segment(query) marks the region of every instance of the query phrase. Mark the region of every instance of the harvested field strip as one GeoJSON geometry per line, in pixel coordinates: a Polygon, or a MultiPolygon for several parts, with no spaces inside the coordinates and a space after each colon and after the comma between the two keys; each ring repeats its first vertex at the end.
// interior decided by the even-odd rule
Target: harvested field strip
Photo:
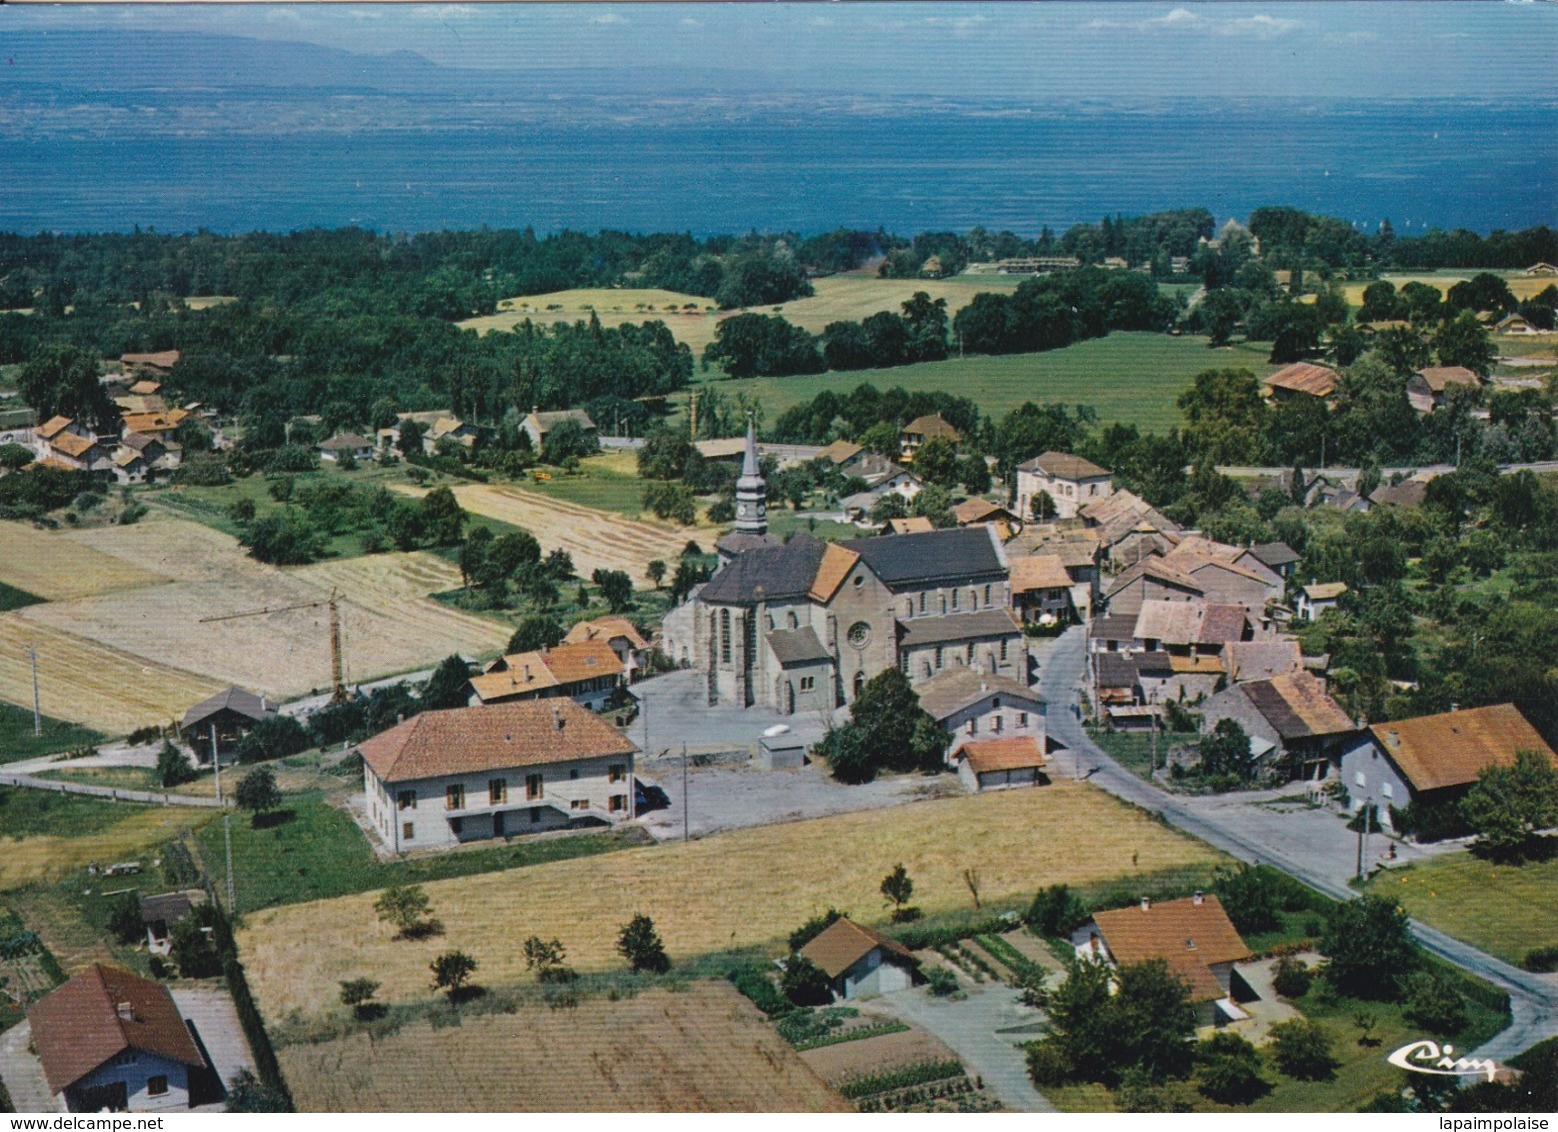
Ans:
{"type": "Polygon", "coordinates": [[[1207,846],[1166,828],[1086,784],[1060,780],[1043,789],[949,799],[731,832],[691,843],[674,843],[490,874],[477,885],[456,879],[425,885],[445,936],[427,941],[394,940],[372,911],[373,892],[249,915],[240,940],[255,993],[266,1012],[313,1011],[334,1000],[338,982],[371,970],[389,1000],[424,994],[432,956],[455,945],[477,956],[489,986],[527,982],[520,942],[531,933],[562,940],[571,965],[584,972],[618,969],[617,931],[637,911],[653,917],[673,962],[740,948],[773,945],[809,916],[831,906],[872,918],[881,907],[880,878],[901,861],[914,879],[916,901],[929,916],[970,907],[963,870],[977,869],[985,905],[1029,899],[1038,888],[1051,883],[1086,884],[1186,867],[1209,870],[1220,858],[1207,846]],[[494,918],[493,908],[513,909],[513,914],[494,918]]]}
{"type": "MultiPolygon", "coordinates": [[[[626,570],[633,579],[642,579],[645,564],[653,558],[674,561],[690,538],[709,544],[718,532],[707,528],[678,528],[626,517],[543,495],[538,492],[511,486],[470,484],[453,487],[457,500],[466,510],[529,530],[547,551],[560,547],[570,552],[577,574],[587,578],[597,568],[626,570]]],[[[394,485],[394,489],[419,498],[426,490],[394,485]]]]}
{"type": "MultiPolygon", "coordinates": [[[[41,530],[19,523],[0,520],[0,582],[46,600],[63,600],[166,582],[166,577],[98,550],[69,534],[41,530]]],[[[111,528],[115,530],[130,530],[135,528],[111,528]]]]}
{"type": "Polygon", "coordinates": [[[657,989],[615,1002],[592,998],[564,1011],[529,1005],[516,1013],[473,1016],[448,1029],[421,1022],[377,1039],[365,1033],[322,1043],[284,1046],[278,1056],[299,1110],[337,1112],[407,1111],[838,1112],[850,1110],[775,1033],[762,1015],[725,982],[696,982],[680,993],[657,989]]]}
{"type": "MultiPolygon", "coordinates": [[[[211,813],[186,806],[147,806],[73,797],[67,802],[35,790],[5,790],[6,807],[36,805],[41,799],[58,806],[92,814],[91,832],[79,836],[50,833],[9,840],[0,856],[0,889],[11,889],[38,882],[56,880],[92,862],[110,862],[135,857],[139,851],[181,835],[185,831],[211,818],[211,813]]],[[[0,833],[4,833],[4,821],[0,816],[0,833]]]]}
{"type": "Polygon", "coordinates": [[[32,690],[27,651],[32,644],[37,647],[41,706],[44,715],[83,724],[109,735],[121,735],[141,726],[165,722],[180,716],[192,704],[221,689],[221,682],[170,665],[158,664],[131,653],[59,628],[24,619],[22,614],[56,608],[58,602],[0,615],[0,700],[31,709],[32,690]]]}
{"type": "Polygon", "coordinates": [[[209,581],[249,575],[258,569],[269,569],[250,559],[235,538],[189,519],[149,518],[131,526],[112,526],[68,532],[61,537],[118,560],[122,569],[151,572],[154,581],[209,581]]]}

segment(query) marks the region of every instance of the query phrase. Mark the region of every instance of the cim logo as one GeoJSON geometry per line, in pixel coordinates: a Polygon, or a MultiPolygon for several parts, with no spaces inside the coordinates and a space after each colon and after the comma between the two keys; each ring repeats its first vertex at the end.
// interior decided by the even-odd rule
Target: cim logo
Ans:
{"type": "Polygon", "coordinates": [[[1454,1076],[1485,1076],[1489,1082],[1494,1081],[1500,1067],[1494,1060],[1453,1057],[1454,1048],[1447,1044],[1442,1047],[1430,1040],[1419,1040],[1396,1049],[1387,1058],[1389,1063],[1407,1071],[1431,1075],[1454,1076]]]}

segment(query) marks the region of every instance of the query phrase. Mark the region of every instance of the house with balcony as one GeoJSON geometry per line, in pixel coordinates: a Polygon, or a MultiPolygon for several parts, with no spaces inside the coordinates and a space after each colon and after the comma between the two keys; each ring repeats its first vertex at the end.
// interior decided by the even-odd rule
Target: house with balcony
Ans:
{"type": "Polygon", "coordinates": [[[364,764],[365,809],[375,834],[394,852],[449,848],[471,841],[573,828],[611,827],[635,817],[635,745],[604,719],[566,697],[424,712],[359,744],[364,764]]]}

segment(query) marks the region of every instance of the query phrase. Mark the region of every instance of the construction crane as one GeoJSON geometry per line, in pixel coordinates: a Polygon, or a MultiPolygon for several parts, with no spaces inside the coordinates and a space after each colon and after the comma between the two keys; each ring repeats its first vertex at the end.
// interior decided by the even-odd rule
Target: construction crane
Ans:
{"type": "Polygon", "coordinates": [[[328,598],[251,611],[201,618],[199,623],[219,622],[323,606],[328,607],[331,654],[332,693],[330,703],[334,704],[342,702],[347,698],[344,681],[339,604],[342,599],[333,588],[328,598]]]}

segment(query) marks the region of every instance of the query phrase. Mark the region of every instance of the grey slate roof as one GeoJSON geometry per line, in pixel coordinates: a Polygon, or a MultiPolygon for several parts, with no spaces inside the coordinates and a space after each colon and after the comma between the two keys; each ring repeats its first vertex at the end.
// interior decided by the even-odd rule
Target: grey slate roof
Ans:
{"type": "Polygon", "coordinates": [[[875,575],[888,587],[919,584],[925,585],[1007,573],[989,529],[980,527],[958,528],[880,538],[844,541],[841,545],[858,553],[875,575]]]}
{"type": "Polygon", "coordinates": [[[1159,650],[1136,653],[1133,657],[1137,673],[1172,673],[1172,661],[1171,656],[1168,652],[1159,650]]]}
{"type": "Polygon", "coordinates": [[[750,550],[781,546],[784,542],[779,536],[771,534],[754,534],[746,532],[733,532],[718,539],[715,544],[716,549],[732,556],[741,554],[750,550]]]}
{"type": "Polygon", "coordinates": [[[1273,569],[1298,562],[1301,556],[1285,543],[1280,541],[1266,544],[1258,544],[1250,547],[1251,554],[1265,565],[1273,569]]]}
{"type": "Polygon", "coordinates": [[[1019,699],[1041,707],[1046,701],[1040,694],[1017,680],[996,674],[987,674],[965,667],[954,667],[938,673],[915,687],[922,708],[937,720],[944,720],[963,708],[988,696],[1002,696],[1019,699]]]}
{"type": "Polygon", "coordinates": [[[770,647],[781,666],[832,660],[831,656],[810,625],[793,630],[777,630],[769,632],[766,637],[770,647]]]}
{"type": "Polygon", "coordinates": [[[144,897],[140,902],[142,922],[148,925],[160,921],[170,926],[191,914],[193,906],[189,897],[183,891],[144,897]]]}
{"type": "Polygon", "coordinates": [[[758,587],[762,588],[762,600],[778,600],[804,597],[809,592],[826,547],[825,543],[803,531],[797,533],[784,545],[749,550],[738,555],[705,585],[699,595],[703,604],[754,605],[758,602],[758,587]]]}
{"type": "MultiPolygon", "coordinates": [[[[1021,634],[1021,627],[1008,609],[989,609],[975,612],[935,617],[904,619],[898,621],[901,646],[910,648],[941,643],[1021,634]]],[[[894,536],[900,540],[917,536],[894,536]]]]}
{"type": "Polygon", "coordinates": [[[1134,630],[1137,619],[1137,615],[1112,613],[1093,618],[1088,633],[1090,639],[1101,640],[1134,641],[1134,630]]]}
{"type": "Polygon", "coordinates": [[[1134,657],[1128,654],[1113,652],[1095,654],[1097,682],[1100,687],[1111,688],[1132,688],[1137,682],[1137,670],[1134,657]]]}
{"type": "Polygon", "coordinates": [[[275,706],[262,698],[241,688],[234,686],[216,694],[188,709],[183,719],[182,729],[187,729],[224,710],[229,710],[257,722],[275,717],[277,713],[275,706]]]}

